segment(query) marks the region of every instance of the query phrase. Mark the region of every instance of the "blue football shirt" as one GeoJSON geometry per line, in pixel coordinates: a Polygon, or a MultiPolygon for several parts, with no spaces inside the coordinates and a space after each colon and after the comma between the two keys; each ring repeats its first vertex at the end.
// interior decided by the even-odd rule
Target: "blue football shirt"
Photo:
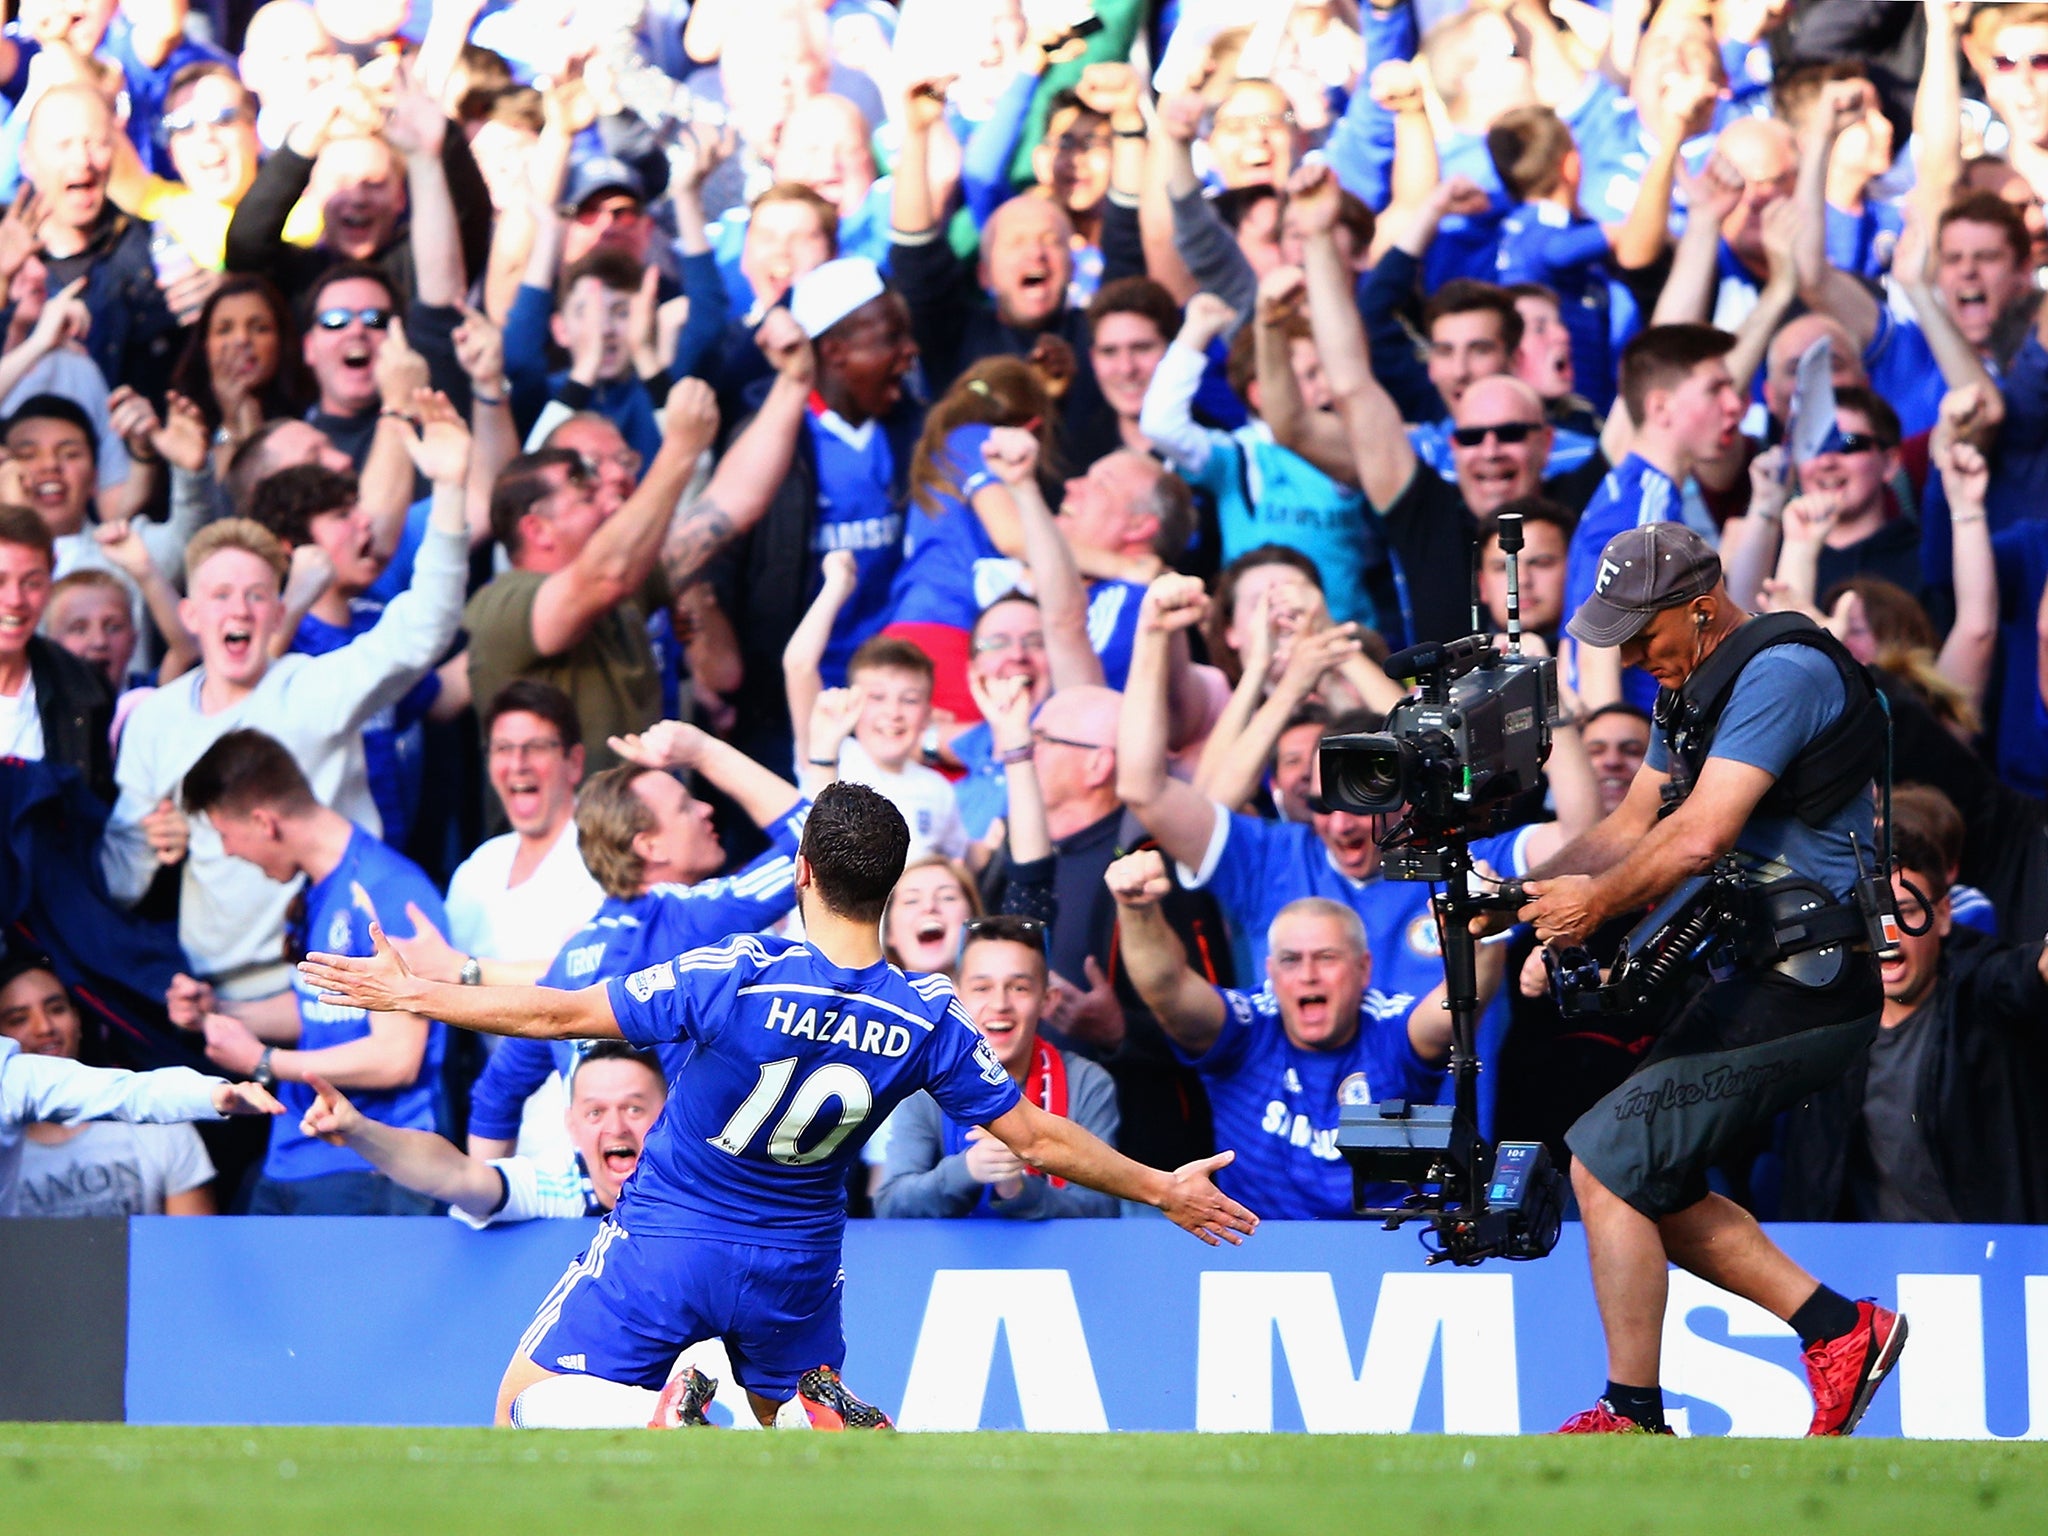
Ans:
{"type": "Polygon", "coordinates": [[[983,1125],[1014,1109],[1020,1093],[941,975],[908,977],[884,960],[859,970],[842,969],[806,943],[743,935],[604,983],[623,1036],[644,1049],[685,1042],[691,1047],[614,1218],[627,1230],[804,1250],[837,1248],[845,1222],[844,1183],[861,1147],[902,1099],[923,1088],[956,1122],[983,1125]]]}
{"type": "MultiPolygon", "coordinates": [[[[813,409],[806,417],[816,461],[818,495],[812,547],[817,555],[843,549],[855,555],[856,587],[836,618],[820,668],[827,687],[844,685],[846,664],[859,646],[881,629],[888,615],[888,596],[902,557],[904,516],[894,497],[894,458],[887,433],[875,419],[854,428],[833,412],[813,409]]],[[[816,593],[818,583],[814,581],[806,598],[816,593]]]]}
{"type": "MultiPolygon", "coordinates": [[[[570,991],[640,969],[681,952],[713,944],[733,935],[758,932],[779,921],[795,906],[794,861],[810,802],[804,800],[769,830],[772,847],[737,873],[688,885],[659,885],[634,898],[607,897],[587,925],[568,940],[537,984],[570,991]]],[[[470,1133],[503,1140],[518,1135],[525,1101],[553,1073],[569,1075],[582,1042],[502,1039],[472,1091],[470,1133]]],[[[665,1078],[673,1082],[688,1049],[676,1045],[655,1051],[665,1078]]]]}
{"type": "MultiPolygon", "coordinates": [[[[305,928],[290,935],[293,948],[362,957],[373,956],[368,914],[353,900],[353,887],[360,883],[387,933],[404,939],[414,933],[406,905],[414,903],[444,933],[449,925],[439,891],[416,864],[357,826],[335,870],[305,889],[305,928]]],[[[285,1111],[272,1119],[264,1175],[277,1180],[299,1180],[332,1173],[369,1171],[370,1165],[354,1152],[305,1135],[299,1125],[316,1096],[305,1083],[280,1081],[274,1090],[285,1111]]],[[[349,1097],[365,1117],[393,1127],[431,1131],[437,1128],[435,1098],[445,1046],[446,1026],[430,1021],[420,1071],[411,1083],[394,1089],[347,1089],[349,1097]]],[[[294,967],[291,980],[302,1027],[296,1050],[316,1051],[364,1038],[371,1032],[366,1010],[323,1000],[294,967]]]]}
{"type": "MultiPolygon", "coordinates": [[[[1415,1000],[1391,998],[1374,988],[1362,999],[1358,1030],[1339,1050],[1306,1050],[1287,1038],[1273,994],[1217,989],[1226,1009],[1222,1034],[1205,1054],[1175,1050],[1202,1077],[1210,1100],[1217,1148],[1235,1150],[1235,1160],[1215,1174],[1217,1186],[1265,1220],[1339,1219],[1354,1216],[1351,1172],[1335,1145],[1341,1107],[1395,1098],[1431,1103],[1444,1079],[1443,1068],[1420,1060],[1409,1041],[1408,1024],[1415,1000]]],[[[1401,1192],[1384,1185],[1374,1201],[1391,1201],[1401,1192]]]]}

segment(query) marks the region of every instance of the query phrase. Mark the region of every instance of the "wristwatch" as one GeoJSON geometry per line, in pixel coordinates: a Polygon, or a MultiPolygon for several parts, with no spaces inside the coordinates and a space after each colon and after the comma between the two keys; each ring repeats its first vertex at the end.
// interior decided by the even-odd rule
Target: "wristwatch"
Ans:
{"type": "Polygon", "coordinates": [[[251,1081],[267,1090],[274,1089],[277,1083],[277,1076],[272,1063],[275,1050],[274,1046],[265,1046],[255,1067],[249,1075],[251,1081]]]}
{"type": "Polygon", "coordinates": [[[459,981],[463,986],[479,986],[482,982],[480,961],[473,955],[465,958],[459,973],[459,981]]]}

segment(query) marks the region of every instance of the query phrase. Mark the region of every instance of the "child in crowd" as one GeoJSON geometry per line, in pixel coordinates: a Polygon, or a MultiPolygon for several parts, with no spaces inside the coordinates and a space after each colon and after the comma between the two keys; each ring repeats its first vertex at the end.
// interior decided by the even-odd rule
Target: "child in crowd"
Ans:
{"type": "Polygon", "coordinates": [[[880,635],[864,643],[849,662],[847,688],[822,689],[818,664],[835,616],[854,588],[853,558],[843,550],[825,556],[822,589],[784,651],[785,682],[799,759],[798,778],[805,795],[814,795],[837,778],[869,786],[887,797],[901,812],[910,830],[910,861],[935,852],[957,860],[967,854],[969,845],[951,783],[917,758],[936,755],[937,741],[931,738],[933,665],[920,649],[904,641],[880,635]]]}

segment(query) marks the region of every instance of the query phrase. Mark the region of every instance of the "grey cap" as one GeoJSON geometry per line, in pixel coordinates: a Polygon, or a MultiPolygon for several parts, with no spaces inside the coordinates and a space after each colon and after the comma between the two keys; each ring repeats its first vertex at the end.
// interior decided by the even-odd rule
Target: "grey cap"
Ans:
{"type": "Polygon", "coordinates": [[[1601,553],[1594,593],[1569,620],[1567,631],[1582,644],[1614,648],[1634,638],[1659,611],[1677,606],[1710,592],[1723,578],[1719,556],[1697,533],[1679,523],[1657,522],[1625,529],[1609,540],[1601,553]]]}

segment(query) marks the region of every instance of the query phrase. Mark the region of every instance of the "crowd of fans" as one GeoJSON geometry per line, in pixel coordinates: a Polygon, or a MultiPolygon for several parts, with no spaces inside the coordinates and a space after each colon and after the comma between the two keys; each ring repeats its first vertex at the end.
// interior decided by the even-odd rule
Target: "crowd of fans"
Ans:
{"type": "MultiPolygon", "coordinates": [[[[373,915],[417,972],[449,980],[580,986],[789,918],[805,798],[838,777],[879,789],[910,826],[911,857],[884,924],[894,961],[950,977],[1001,1063],[1035,1100],[1160,1167],[1234,1147],[1218,1183],[1268,1219],[1348,1216],[1339,1106],[1442,1093],[1450,1027],[1428,887],[1380,877],[1385,822],[1324,804],[1317,743],[1376,723],[1405,691],[1376,665],[1393,648],[1507,627],[1500,514],[1520,513],[1523,643],[1558,650],[1565,689],[1545,790],[1475,851],[1498,876],[1522,875],[1621,801],[1650,741],[1653,683],[1561,633],[1619,529],[1680,520],[1713,541],[1738,604],[1813,614],[1877,673],[1893,717],[1891,832],[1911,926],[1868,1061],[1717,1176],[1760,1214],[1815,1220],[2048,1221],[2048,219],[2048,5],[1758,0],[747,0],[267,0],[23,0],[0,40],[0,448],[0,1068],[38,1054],[130,1069],[190,1064],[277,1091],[268,1129],[64,1123],[0,1092],[0,1215],[431,1212],[484,1221],[608,1209],[634,1166],[672,1065],[622,1049],[458,1042],[441,1024],[323,1002],[289,967],[310,949],[367,954],[373,915]]],[[[1484,948],[1483,1107],[1492,1134],[1553,1142],[1646,1046],[1556,1010],[1529,934],[1484,948]]],[[[1116,1216],[917,1098],[875,1135],[851,1209],[883,1216],[1116,1216]]]]}

